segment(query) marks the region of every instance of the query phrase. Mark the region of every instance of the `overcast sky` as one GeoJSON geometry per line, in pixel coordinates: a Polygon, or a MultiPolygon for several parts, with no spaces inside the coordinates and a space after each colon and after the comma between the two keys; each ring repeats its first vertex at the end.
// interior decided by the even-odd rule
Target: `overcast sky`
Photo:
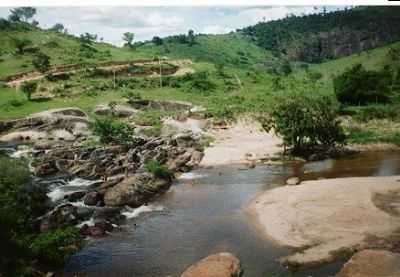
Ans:
{"type": "MultiPolygon", "coordinates": [[[[217,34],[230,32],[236,29],[251,25],[263,20],[267,21],[282,18],[289,14],[308,14],[322,11],[322,7],[313,7],[309,6],[295,7],[273,6],[275,7],[81,7],[43,7],[37,8],[35,19],[39,21],[41,27],[47,28],[52,26],[56,23],[62,23],[70,33],[78,35],[85,32],[95,33],[105,41],[118,45],[122,45],[122,33],[127,32],[135,32],[135,41],[151,39],[154,35],[162,37],[175,34],[186,33],[191,28],[197,33],[217,34]]],[[[9,13],[9,8],[0,8],[0,17],[6,18],[9,13]]],[[[327,11],[340,9],[338,7],[328,7],[327,11]]]]}

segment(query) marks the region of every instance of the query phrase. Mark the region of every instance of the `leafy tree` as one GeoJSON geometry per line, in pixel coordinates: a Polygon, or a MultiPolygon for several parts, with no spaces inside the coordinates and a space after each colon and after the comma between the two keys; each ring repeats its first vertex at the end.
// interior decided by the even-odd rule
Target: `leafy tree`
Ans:
{"type": "Polygon", "coordinates": [[[361,64],[357,64],[340,75],[334,78],[333,82],[336,96],[341,103],[353,105],[364,105],[370,103],[385,103],[390,101],[390,92],[388,87],[391,83],[392,79],[390,72],[384,71],[367,71],[361,64]]]}
{"type": "Polygon", "coordinates": [[[163,40],[159,37],[158,36],[154,36],[152,40],[152,41],[155,45],[159,46],[163,44],[163,40]]]}
{"type": "Polygon", "coordinates": [[[51,31],[60,32],[60,33],[64,31],[65,30],[64,25],[60,23],[56,23],[55,25],[50,28],[51,31]]]}
{"type": "Polygon", "coordinates": [[[91,34],[87,32],[85,33],[80,35],[79,40],[82,44],[91,44],[97,40],[97,35],[95,34],[91,34]]]}
{"type": "Polygon", "coordinates": [[[32,94],[36,91],[37,87],[37,82],[33,81],[27,81],[22,83],[20,88],[21,90],[26,96],[29,102],[31,99],[32,94]]]}
{"type": "Polygon", "coordinates": [[[337,118],[338,105],[333,97],[319,94],[312,93],[313,87],[308,86],[301,88],[297,88],[296,92],[288,92],[278,98],[274,106],[271,114],[272,120],[269,126],[273,128],[275,132],[283,138],[285,145],[291,147],[294,154],[301,154],[311,150],[318,146],[329,147],[344,143],[345,139],[344,133],[337,118]]]}
{"type": "Polygon", "coordinates": [[[32,61],[33,66],[39,71],[43,73],[49,70],[50,66],[50,57],[47,55],[41,52],[40,52],[36,54],[32,61]]]}
{"type": "Polygon", "coordinates": [[[29,46],[32,45],[32,41],[28,39],[24,38],[20,39],[21,38],[13,38],[12,40],[14,45],[16,49],[16,54],[21,55],[25,53],[25,49],[29,46]]]}
{"type": "Polygon", "coordinates": [[[125,32],[123,35],[123,40],[126,41],[126,45],[129,47],[132,47],[133,46],[132,42],[133,44],[134,37],[134,33],[129,32],[125,32]]]}
{"type": "Polygon", "coordinates": [[[194,32],[193,30],[189,30],[188,32],[187,39],[189,46],[192,46],[195,42],[195,37],[194,32]]]}
{"type": "Polygon", "coordinates": [[[29,19],[33,18],[33,17],[36,13],[36,8],[32,7],[18,7],[20,8],[15,8],[10,10],[10,14],[11,13],[9,17],[10,21],[16,22],[19,21],[28,22],[29,19]]]}
{"type": "Polygon", "coordinates": [[[93,129],[95,135],[99,136],[101,142],[107,144],[111,144],[115,143],[125,145],[132,145],[135,143],[134,132],[134,128],[127,124],[118,122],[108,118],[104,119],[97,119],[94,124],[93,129]]]}

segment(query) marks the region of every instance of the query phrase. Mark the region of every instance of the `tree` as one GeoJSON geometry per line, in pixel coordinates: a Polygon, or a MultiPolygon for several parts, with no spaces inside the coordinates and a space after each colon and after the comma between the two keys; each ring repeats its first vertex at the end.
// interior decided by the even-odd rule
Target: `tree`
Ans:
{"type": "Polygon", "coordinates": [[[187,39],[189,46],[192,46],[195,42],[195,37],[194,32],[193,30],[189,30],[188,33],[187,39]]]}
{"type": "Polygon", "coordinates": [[[10,21],[17,22],[19,21],[28,22],[29,19],[33,18],[33,17],[36,13],[36,8],[32,7],[21,7],[19,8],[11,9],[10,11],[11,13],[9,17],[10,21]]]}
{"type": "Polygon", "coordinates": [[[134,46],[132,45],[134,38],[134,33],[129,32],[125,32],[123,35],[123,40],[127,42],[126,43],[125,45],[129,47],[130,47],[134,46]]]}
{"type": "Polygon", "coordinates": [[[155,45],[159,46],[163,44],[163,40],[159,37],[158,36],[154,36],[152,40],[152,41],[155,45]]]}
{"type": "Polygon", "coordinates": [[[36,91],[37,87],[37,82],[33,81],[27,81],[22,83],[20,88],[21,90],[26,96],[29,102],[31,99],[32,94],[36,91]]]}
{"type": "Polygon", "coordinates": [[[309,85],[302,87],[297,87],[295,92],[285,92],[285,94],[278,98],[271,113],[272,121],[268,127],[273,128],[276,133],[282,137],[286,146],[289,146],[294,154],[304,154],[318,148],[329,148],[345,142],[345,136],[339,120],[337,119],[338,111],[338,106],[336,101],[333,97],[326,95],[311,93],[315,87],[309,85]]]}
{"type": "Polygon", "coordinates": [[[357,64],[340,75],[334,78],[333,83],[336,96],[339,101],[344,104],[357,105],[365,105],[371,103],[385,103],[390,101],[390,92],[389,87],[392,82],[392,76],[390,72],[385,70],[381,71],[367,71],[361,64],[357,64]]]}
{"type": "Polygon", "coordinates": [[[16,54],[20,55],[24,54],[25,50],[26,47],[31,45],[32,43],[32,41],[28,39],[24,38],[21,39],[17,38],[13,38],[12,40],[14,45],[16,48],[16,54]]]}
{"type": "Polygon", "coordinates": [[[65,30],[64,25],[60,23],[56,23],[55,25],[50,28],[51,31],[60,32],[60,33],[64,31],[65,30]]]}
{"type": "Polygon", "coordinates": [[[41,52],[40,52],[36,54],[32,61],[33,66],[39,71],[43,73],[49,70],[50,66],[50,57],[47,55],[41,52]]]}
{"type": "Polygon", "coordinates": [[[91,44],[97,40],[97,35],[95,34],[91,34],[87,32],[85,33],[80,35],[79,39],[82,44],[91,44]]]}

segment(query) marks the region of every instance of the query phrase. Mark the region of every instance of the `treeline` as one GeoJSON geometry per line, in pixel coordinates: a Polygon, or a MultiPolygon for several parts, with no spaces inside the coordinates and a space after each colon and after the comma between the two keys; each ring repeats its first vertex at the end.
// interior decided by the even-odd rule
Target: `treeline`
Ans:
{"type": "Polygon", "coordinates": [[[278,53],[284,52],[284,49],[287,44],[306,35],[331,31],[335,29],[345,29],[370,32],[380,32],[395,33],[400,23],[400,7],[361,7],[326,13],[326,12],[316,14],[297,16],[289,14],[286,18],[268,22],[261,22],[253,26],[247,27],[241,30],[260,46],[268,50],[278,53]]]}

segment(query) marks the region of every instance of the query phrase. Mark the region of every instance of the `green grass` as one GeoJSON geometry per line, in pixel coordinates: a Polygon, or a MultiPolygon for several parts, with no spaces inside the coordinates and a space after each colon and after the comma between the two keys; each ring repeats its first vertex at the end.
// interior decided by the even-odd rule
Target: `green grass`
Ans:
{"type": "Polygon", "coordinates": [[[350,128],[348,131],[348,143],[359,144],[382,143],[389,143],[394,144],[400,146],[400,131],[384,132],[380,130],[373,130],[358,128],[350,128]]]}

